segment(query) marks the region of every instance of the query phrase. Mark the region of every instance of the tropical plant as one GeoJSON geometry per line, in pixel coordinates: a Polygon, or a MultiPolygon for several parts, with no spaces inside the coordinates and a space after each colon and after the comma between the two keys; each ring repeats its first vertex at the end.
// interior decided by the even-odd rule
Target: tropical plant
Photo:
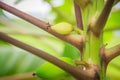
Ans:
{"type": "MultiPolygon", "coordinates": [[[[23,42],[16,39],[15,40],[15,36],[6,35],[5,33],[1,31],[0,34],[0,39],[18,47],[34,54],[48,61],[42,65],[37,70],[36,76],[38,76],[44,79],[45,80],[75,80],[73,79],[82,80],[105,80],[110,79],[109,74],[110,76],[109,71],[114,68],[109,69],[109,66],[114,65],[115,65],[119,68],[120,65],[116,61],[118,61],[120,52],[120,44],[119,46],[120,41],[115,43],[118,44],[114,46],[109,44],[111,44],[109,40],[114,37],[107,35],[107,33],[107,32],[120,29],[120,22],[119,24],[120,16],[120,11],[114,9],[114,5],[115,5],[120,1],[118,0],[105,0],[107,1],[101,0],[77,0],[73,1],[74,5],[76,19],[77,27],[75,27],[75,23],[72,17],[67,17],[73,15],[72,13],[66,14],[68,12],[62,12],[59,10],[66,10],[66,6],[70,5],[66,2],[71,2],[66,0],[65,1],[65,5],[64,5],[60,7],[56,8],[52,5],[51,0],[46,0],[46,2],[50,4],[54,11],[52,12],[56,11],[60,16],[57,16],[55,22],[59,23],[58,24],[51,26],[50,24],[38,19],[8,5],[0,1],[0,8],[9,12],[35,25],[45,31],[64,41],[66,41],[65,45],[68,49],[65,50],[63,55],[65,58],[60,59],[62,58],[58,55],[57,54],[53,54],[51,50],[51,54],[47,54],[49,53],[29,45],[23,42]],[[80,50],[80,52],[79,57],[74,56],[74,54],[79,53],[80,50]],[[109,63],[115,58],[116,58],[115,62],[109,63]],[[68,54],[70,49],[73,49],[71,50],[71,54],[72,55],[68,54]],[[61,17],[66,18],[66,22],[65,23],[65,19],[60,19],[61,17]],[[53,72],[48,67],[52,68],[53,72]],[[109,38],[105,39],[107,37],[105,36],[109,36],[109,38]],[[107,77],[106,73],[107,71],[108,75],[107,77]],[[69,45],[72,44],[73,46],[69,45]],[[69,58],[72,58],[72,60],[70,59],[69,58]]],[[[37,58],[35,61],[35,65],[40,62],[39,61],[39,57],[37,61],[37,58]]],[[[14,72],[14,68],[10,71],[14,72]]],[[[119,75],[116,79],[120,79],[119,75]]],[[[5,64],[4,63],[3,61],[1,65],[5,64]]],[[[3,57],[7,58],[6,57],[5,54],[3,57]]],[[[21,56],[22,59],[25,56],[21,56]]],[[[4,80],[6,78],[0,78],[4,80]]],[[[10,49],[9,47],[5,49],[10,49]]],[[[33,38],[33,42],[35,41],[33,38]]],[[[116,76],[119,74],[115,74],[116,76]]],[[[34,67],[29,66],[32,68],[34,67]]],[[[19,3],[20,0],[18,0],[19,3]]],[[[19,39],[21,39],[20,36],[19,39]]],[[[7,79],[9,78],[10,79],[8,76],[7,79]]],[[[25,79],[25,77],[22,78],[25,79]]]]}

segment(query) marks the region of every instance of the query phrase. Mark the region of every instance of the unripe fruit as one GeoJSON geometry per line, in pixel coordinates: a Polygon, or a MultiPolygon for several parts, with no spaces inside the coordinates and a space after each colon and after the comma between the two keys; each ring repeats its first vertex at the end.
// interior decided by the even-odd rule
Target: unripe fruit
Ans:
{"type": "MultiPolygon", "coordinates": [[[[67,75],[67,73],[63,70],[53,64],[49,62],[46,62],[38,68],[36,72],[36,75],[41,78],[46,79],[52,80],[53,79],[63,77],[67,75]]],[[[73,65],[73,63],[72,59],[65,57],[61,57],[63,58],[59,58],[69,64],[73,65]]]]}
{"type": "Polygon", "coordinates": [[[53,26],[51,26],[51,29],[58,33],[59,34],[66,35],[70,34],[73,30],[73,26],[70,24],[66,22],[62,22],[60,23],[59,23],[53,26]]]}

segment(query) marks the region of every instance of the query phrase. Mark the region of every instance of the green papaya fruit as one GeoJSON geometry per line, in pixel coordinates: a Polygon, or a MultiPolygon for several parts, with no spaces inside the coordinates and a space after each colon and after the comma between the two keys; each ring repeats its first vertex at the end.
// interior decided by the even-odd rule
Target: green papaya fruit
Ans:
{"type": "Polygon", "coordinates": [[[71,33],[73,30],[73,26],[70,24],[66,22],[63,22],[59,23],[53,26],[51,26],[51,29],[58,33],[59,34],[63,35],[67,35],[71,33]]]}
{"type": "MultiPolygon", "coordinates": [[[[36,71],[36,75],[41,78],[47,80],[47,79],[51,80],[57,78],[61,78],[68,75],[65,71],[60,68],[49,62],[45,62],[44,64],[39,67],[38,68],[36,71]]],[[[73,60],[69,58],[65,57],[61,57],[60,59],[71,65],[73,65],[73,60]]]]}

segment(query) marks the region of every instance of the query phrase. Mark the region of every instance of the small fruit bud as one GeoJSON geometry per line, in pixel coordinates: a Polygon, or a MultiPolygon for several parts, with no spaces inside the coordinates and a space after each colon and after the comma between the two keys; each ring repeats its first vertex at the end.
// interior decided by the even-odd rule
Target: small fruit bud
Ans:
{"type": "Polygon", "coordinates": [[[58,33],[59,34],[63,35],[67,35],[71,33],[73,30],[73,29],[72,25],[66,22],[63,22],[59,23],[53,26],[51,26],[51,29],[58,33]]]}

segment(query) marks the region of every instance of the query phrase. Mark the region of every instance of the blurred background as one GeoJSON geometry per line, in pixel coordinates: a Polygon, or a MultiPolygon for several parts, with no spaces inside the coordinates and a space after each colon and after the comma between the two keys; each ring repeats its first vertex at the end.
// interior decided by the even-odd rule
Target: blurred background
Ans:
{"type": "MultiPolygon", "coordinates": [[[[64,56],[69,57],[72,59],[78,59],[80,53],[78,49],[73,46],[58,39],[44,31],[29,23],[5,11],[1,9],[0,10],[0,31],[5,33],[15,38],[16,39],[21,41],[38,48],[56,57],[64,56]]],[[[63,21],[71,23],[72,25],[76,25],[75,16],[74,12],[73,1],[71,0],[0,0],[20,10],[29,14],[46,22],[48,22],[52,25],[57,24],[55,23],[63,22],[63,21]]],[[[0,77],[2,77],[20,74],[27,73],[35,72],[36,68],[45,62],[46,61],[42,59],[19,48],[16,47],[5,42],[0,40],[0,77]]],[[[109,44],[105,47],[109,48],[118,44],[120,44],[120,2],[113,7],[112,13],[111,13],[105,28],[104,31],[104,42],[105,44],[109,44]]],[[[118,57],[111,61],[108,67],[107,71],[107,75],[110,79],[111,80],[120,80],[120,75],[119,77],[120,71],[120,56],[118,56],[118,57]]]]}

